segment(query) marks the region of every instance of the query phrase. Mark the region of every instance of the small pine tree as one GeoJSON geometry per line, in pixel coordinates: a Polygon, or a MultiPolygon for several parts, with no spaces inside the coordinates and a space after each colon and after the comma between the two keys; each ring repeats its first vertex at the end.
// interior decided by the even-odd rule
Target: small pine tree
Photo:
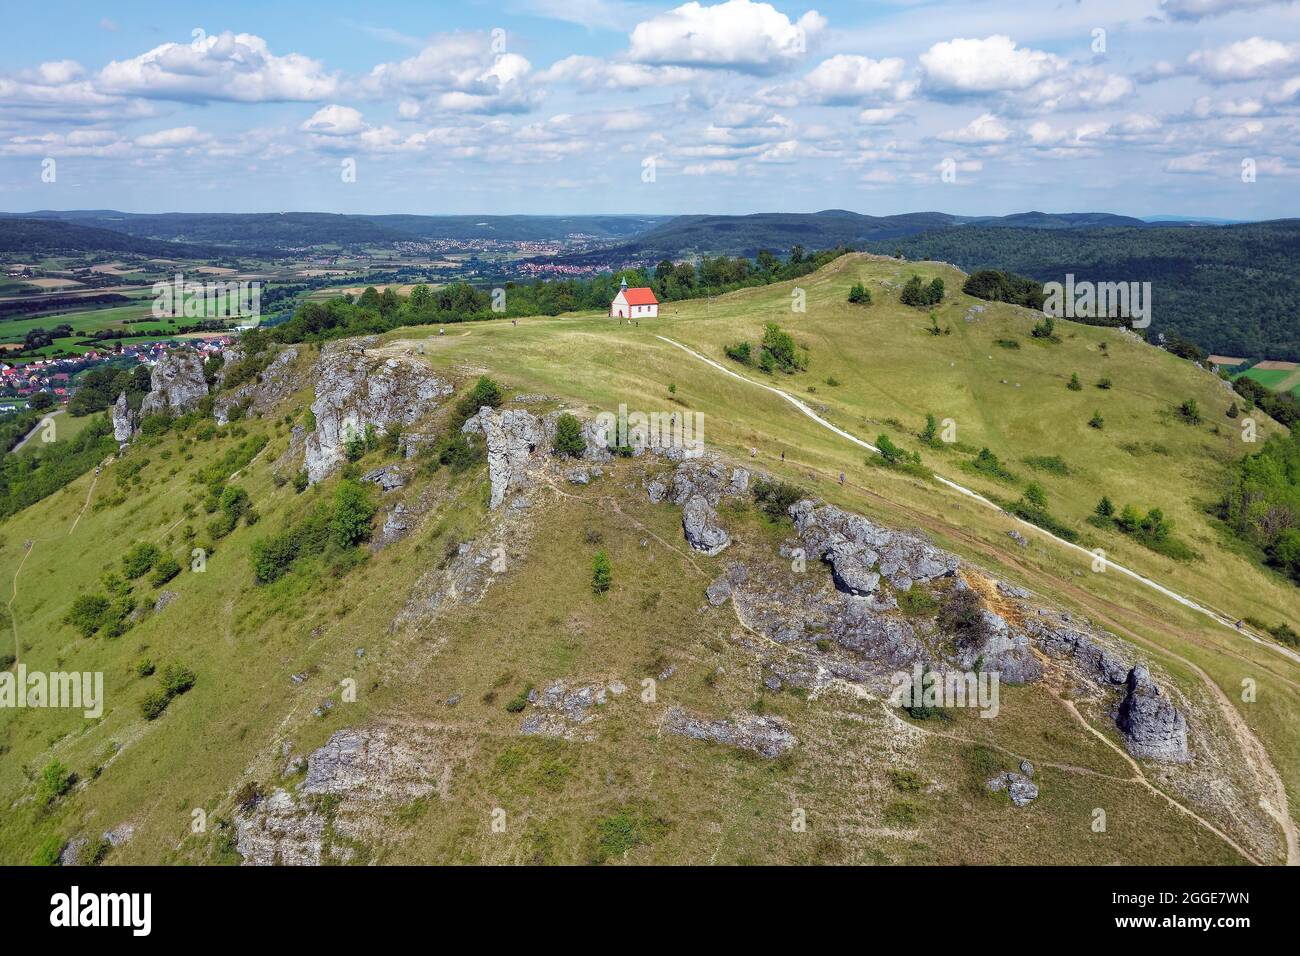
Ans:
{"type": "Polygon", "coordinates": [[[1239,414],[1238,405],[1234,402],[1227,410],[1227,417],[1231,419],[1236,419],[1239,414]]]}
{"type": "Polygon", "coordinates": [[[1107,496],[1103,496],[1099,501],[1095,509],[1096,515],[1102,518],[1112,518],[1115,512],[1114,505],[1107,496]]]}
{"type": "Polygon", "coordinates": [[[608,592],[612,584],[612,569],[607,555],[604,550],[598,550],[593,559],[591,585],[593,592],[599,595],[608,592]]]}
{"type": "Polygon", "coordinates": [[[1082,391],[1082,385],[1077,372],[1073,373],[1067,387],[1073,391],[1082,391]]]}
{"type": "Polygon", "coordinates": [[[872,301],[869,290],[862,283],[856,283],[851,288],[848,297],[848,302],[856,304],[870,305],[872,301]]]}
{"type": "Polygon", "coordinates": [[[1042,486],[1037,481],[1031,481],[1024,492],[1024,496],[1025,501],[1038,508],[1043,509],[1047,508],[1047,500],[1045,492],[1042,486]]]}
{"type": "Polygon", "coordinates": [[[564,413],[557,419],[555,436],[553,445],[555,454],[575,458],[581,457],[586,449],[586,443],[582,433],[581,423],[576,417],[569,413],[564,413]]]}
{"type": "Polygon", "coordinates": [[[931,413],[927,413],[926,418],[926,425],[920,435],[921,440],[927,444],[932,445],[936,442],[937,436],[937,420],[935,415],[931,413]]]}
{"type": "Polygon", "coordinates": [[[1093,416],[1088,423],[1091,427],[1098,429],[1102,429],[1104,425],[1104,420],[1099,411],[1095,411],[1093,416]]]}

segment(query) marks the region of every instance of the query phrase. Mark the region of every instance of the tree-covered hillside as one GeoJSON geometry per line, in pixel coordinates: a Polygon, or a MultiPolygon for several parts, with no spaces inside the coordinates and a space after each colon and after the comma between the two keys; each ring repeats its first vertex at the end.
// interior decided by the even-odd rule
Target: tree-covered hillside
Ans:
{"type": "Polygon", "coordinates": [[[1271,222],[1214,227],[1192,226],[1062,230],[1052,229],[960,226],[870,245],[875,252],[892,253],[899,249],[907,258],[950,262],[969,272],[988,268],[1005,269],[1044,281],[1063,281],[1068,272],[1078,281],[1152,282],[1153,313],[1149,334],[1174,332],[1192,340],[1207,351],[1253,358],[1300,359],[1300,324],[1296,320],[1296,304],[1300,299],[1300,220],[1279,220],[1271,222]]]}

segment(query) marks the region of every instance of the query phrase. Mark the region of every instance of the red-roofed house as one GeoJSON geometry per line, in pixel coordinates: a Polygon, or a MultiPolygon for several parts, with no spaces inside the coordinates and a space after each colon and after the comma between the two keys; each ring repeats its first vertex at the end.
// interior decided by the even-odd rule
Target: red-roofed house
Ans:
{"type": "Polygon", "coordinates": [[[620,289],[610,305],[610,317],[633,319],[658,317],[658,301],[650,287],[628,288],[625,278],[621,283],[620,289]]]}

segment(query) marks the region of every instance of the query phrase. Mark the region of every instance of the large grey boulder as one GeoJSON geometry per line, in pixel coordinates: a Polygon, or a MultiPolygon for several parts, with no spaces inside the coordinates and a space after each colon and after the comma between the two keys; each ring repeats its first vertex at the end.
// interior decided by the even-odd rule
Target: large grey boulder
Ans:
{"type": "Polygon", "coordinates": [[[865,595],[873,593],[878,587],[881,575],[875,570],[880,555],[861,543],[845,540],[838,540],[830,547],[826,556],[831,564],[833,579],[838,589],[857,595],[865,595]]]}
{"type": "Polygon", "coordinates": [[[133,434],[136,422],[136,416],[130,411],[126,392],[123,391],[112,407],[111,416],[114,438],[119,444],[129,442],[133,434]]]}
{"type": "Polygon", "coordinates": [[[378,342],[373,336],[326,344],[316,367],[315,400],[311,407],[317,428],[306,437],[304,459],[309,481],[314,483],[326,477],[345,460],[347,441],[365,434],[368,428],[380,433],[395,425],[408,426],[435,407],[439,400],[451,394],[453,388],[424,365],[395,358],[382,359],[368,354],[365,350],[378,342]]]}
{"type": "Polygon", "coordinates": [[[686,502],[682,516],[683,531],[687,541],[693,549],[709,555],[715,555],[730,545],[730,537],[718,522],[718,517],[713,507],[703,495],[696,495],[686,502]]]}
{"type": "Polygon", "coordinates": [[[509,491],[526,486],[530,480],[533,468],[545,458],[547,438],[539,418],[524,410],[508,410],[499,412],[485,405],[463,425],[462,432],[482,434],[486,442],[491,493],[490,508],[495,509],[502,503],[509,491]]]}
{"type": "Polygon", "coordinates": [[[1118,710],[1116,722],[1125,739],[1128,750],[1135,756],[1163,762],[1185,762],[1190,759],[1187,744],[1185,719],[1173,705],[1154,681],[1145,667],[1137,665],[1129,672],[1126,684],[1127,692],[1118,710]]]}
{"type": "Polygon", "coordinates": [[[915,582],[923,583],[955,574],[960,565],[960,559],[913,535],[884,528],[860,516],[848,513],[832,505],[817,506],[815,502],[805,499],[792,505],[789,512],[808,556],[827,561],[836,572],[837,584],[853,593],[867,593],[875,588],[864,589],[871,573],[877,573],[898,590],[907,590],[915,582]]]}
{"type": "Polygon", "coordinates": [[[187,349],[175,349],[166,353],[151,370],[151,391],[144,397],[139,414],[141,418],[154,414],[179,415],[196,407],[208,393],[204,372],[202,355],[187,349]]]}
{"type": "Polygon", "coordinates": [[[1039,796],[1039,789],[1026,775],[1016,772],[1006,772],[986,781],[986,786],[993,792],[1007,791],[1012,803],[1018,807],[1026,806],[1039,796]]]}

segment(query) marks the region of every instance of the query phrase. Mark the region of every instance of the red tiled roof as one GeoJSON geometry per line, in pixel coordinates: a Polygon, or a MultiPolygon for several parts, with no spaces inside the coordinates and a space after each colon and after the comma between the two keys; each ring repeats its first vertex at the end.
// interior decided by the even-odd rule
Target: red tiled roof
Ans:
{"type": "Polygon", "coordinates": [[[630,305],[645,305],[658,304],[657,299],[652,290],[648,287],[640,287],[632,288],[623,289],[626,302],[630,305]]]}

